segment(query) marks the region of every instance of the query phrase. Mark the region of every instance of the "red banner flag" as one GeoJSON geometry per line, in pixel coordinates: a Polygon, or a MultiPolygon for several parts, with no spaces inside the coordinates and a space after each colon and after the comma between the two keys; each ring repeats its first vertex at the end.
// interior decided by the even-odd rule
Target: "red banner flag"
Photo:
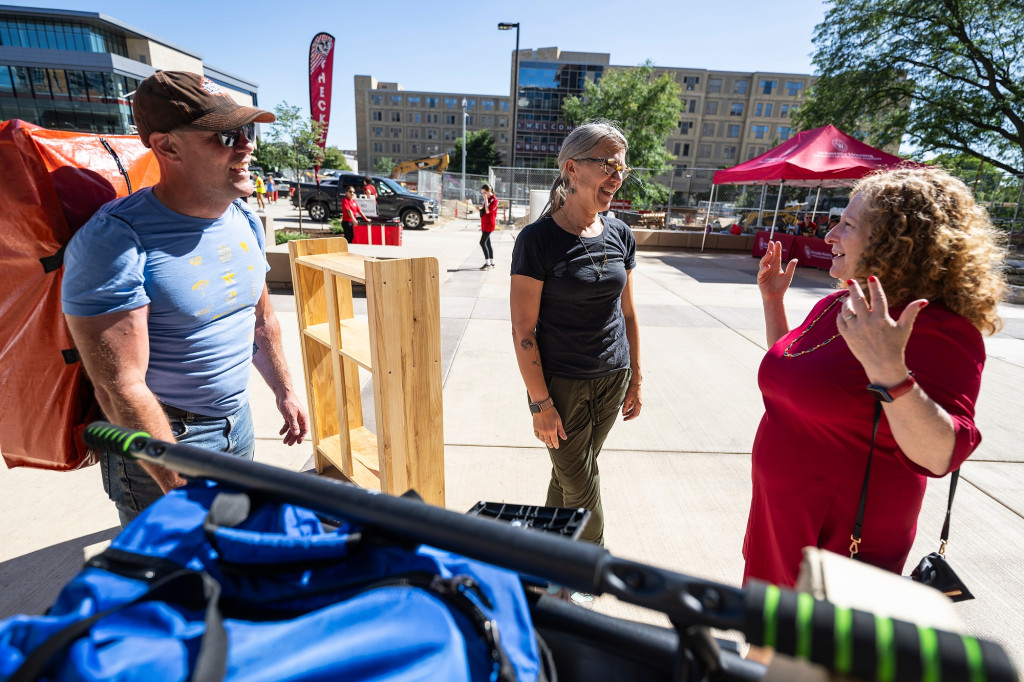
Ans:
{"type": "Polygon", "coordinates": [[[316,35],[311,42],[309,54],[309,79],[310,107],[312,119],[323,124],[322,135],[318,144],[323,150],[326,146],[327,132],[330,118],[332,78],[333,66],[333,56],[335,41],[334,37],[327,33],[321,32],[316,35]]]}

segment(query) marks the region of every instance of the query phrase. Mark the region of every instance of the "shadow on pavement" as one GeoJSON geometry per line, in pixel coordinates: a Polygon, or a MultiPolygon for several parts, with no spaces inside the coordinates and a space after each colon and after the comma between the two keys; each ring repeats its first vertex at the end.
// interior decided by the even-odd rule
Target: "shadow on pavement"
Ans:
{"type": "Polygon", "coordinates": [[[57,544],[0,563],[0,620],[14,615],[43,613],[53,604],[60,590],[84,565],[84,548],[113,539],[122,530],[118,526],[57,544]],[[19,585],[17,589],[9,589],[15,584],[19,585]],[[33,576],[29,582],[24,579],[28,576],[33,576]]]}

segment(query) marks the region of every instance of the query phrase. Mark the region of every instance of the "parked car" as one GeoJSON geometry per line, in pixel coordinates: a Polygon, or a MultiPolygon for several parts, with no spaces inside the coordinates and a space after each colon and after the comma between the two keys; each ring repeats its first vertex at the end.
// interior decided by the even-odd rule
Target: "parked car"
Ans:
{"type": "MultiPolygon", "coordinates": [[[[429,198],[411,192],[389,178],[370,176],[377,191],[376,205],[378,218],[384,222],[399,218],[406,229],[418,229],[429,223],[436,221],[439,215],[437,203],[429,198]]],[[[312,220],[322,222],[341,215],[341,201],[348,186],[354,186],[358,195],[363,194],[364,176],[352,173],[341,173],[335,178],[322,179],[319,186],[311,182],[302,182],[299,188],[301,192],[301,207],[299,191],[290,191],[292,204],[307,211],[312,220]]],[[[289,187],[295,187],[295,183],[289,183],[289,187]]]]}

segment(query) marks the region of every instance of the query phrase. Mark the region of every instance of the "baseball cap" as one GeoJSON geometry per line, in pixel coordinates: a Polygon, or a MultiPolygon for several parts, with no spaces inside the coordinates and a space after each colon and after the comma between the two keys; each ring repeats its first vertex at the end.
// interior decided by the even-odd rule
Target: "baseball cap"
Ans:
{"type": "Polygon", "coordinates": [[[273,113],[256,108],[239,105],[226,91],[209,78],[194,73],[179,71],[157,71],[140,83],[132,102],[135,123],[143,144],[149,148],[149,135],[154,132],[168,132],[177,128],[186,127],[217,132],[235,129],[252,122],[271,123],[277,119],[273,113]]]}

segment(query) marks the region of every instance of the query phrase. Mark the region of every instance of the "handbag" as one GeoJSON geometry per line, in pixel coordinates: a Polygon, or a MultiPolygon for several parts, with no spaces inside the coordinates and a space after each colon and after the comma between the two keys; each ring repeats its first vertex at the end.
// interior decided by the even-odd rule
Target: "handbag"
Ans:
{"type": "MultiPolygon", "coordinates": [[[[940,535],[940,545],[937,552],[933,552],[922,558],[909,577],[912,580],[937,589],[955,602],[974,599],[974,595],[956,573],[944,555],[948,542],[952,506],[959,475],[958,470],[951,473],[950,486],[944,523],[940,535]]],[[[856,559],[861,538],[862,526],[874,446],[882,410],[881,403],[876,401],[875,406],[872,437],[857,514],[851,539],[850,557],[856,559]]]]}

